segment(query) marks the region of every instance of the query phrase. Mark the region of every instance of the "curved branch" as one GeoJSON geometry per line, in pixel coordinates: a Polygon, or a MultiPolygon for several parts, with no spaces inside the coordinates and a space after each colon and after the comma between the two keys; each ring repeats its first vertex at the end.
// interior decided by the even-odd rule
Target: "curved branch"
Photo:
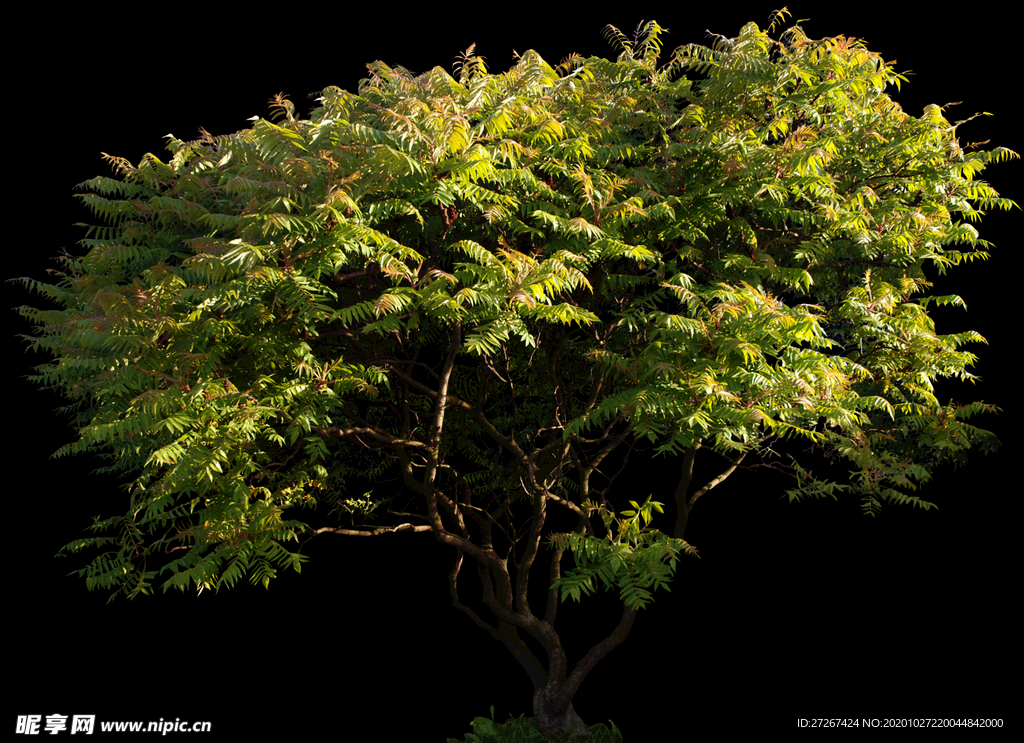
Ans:
{"type": "Polygon", "coordinates": [[[684,539],[689,514],[697,499],[727,479],[739,466],[748,452],[743,452],[737,459],[733,460],[726,458],[730,465],[726,469],[688,497],[688,492],[693,479],[694,464],[696,452],[701,447],[698,443],[695,447],[686,450],[681,474],[675,490],[676,517],[673,533],[674,538],[684,539]]]}
{"type": "Polygon", "coordinates": [[[694,493],[689,500],[689,504],[691,508],[697,499],[721,483],[735,471],[746,456],[747,452],[743,452],[736,460],[730,460],[729,467],[710,481],[703,487],[694,493]]]}
{"type": "Polygon", "coordinates": [[[499,627],[494,627],[483,620],[476,611],[461,602],[459,598],[457,580],[463,560],[463,553],[459,550],[455,565],[449,575],[450,594],[452,598],[453,606],[466,614],[479,627],[490,634],[494,639],[503,643],[531,679],[535,687],[543,684],[547,678],[544,669],[537,657],[522,640],[518,635],[514,626],[499,620],[499,627]]]}
{"type": "Polygon", "coordinates": [[[322,428],[318,427],[311,427],[311,430],[322,436],[331,436],[339,438],[346,438],[351,437],[356,438],[360,435],[371,436],[387,445],[396,446],[427,447],[426,443],[413,439],[403,439],[376,428],[368,427],[356,427],[345,429],[337,427],[322,428]]]}
{"type": "Polygon", "coordinates": [[[634,608],[624,607],[622,616],[617,626],[608,637],[594,645],[582,660],[578,663],[569,676],[565,685],[555,695],[559,698],[551,700],[557,705],[560,701],[566,705],[570,703],[583,680],[599,661],[625,640],[633,626],[638,610],[634,608]]]}
{"type": "Polygon", "coordinates": [[[414,525],[410,523],[405,523],[392,527],[379,527],[372,530],[366,530],[350,529],[331,527],[323,527],[312,531],[313,536],[323,533],[331,533],[349,536],[374,536],[387,533],[394,533],[402,531],[425,532],[430,532],[432,527],[428,525],[414,525]]]}
{"type": "Polygon", "coordinates": [[[534,491],[533,498],[533,518],[531,518],[529,536],[521,562],[518,566],[516,578],[516,605],[519,611],[523,613],[529,612],[527,596],[530,573],[541,544],[543,528],[546,520],[546,493],[534,491]]]}
{"type": "Polygon", "coordinates": [[[580,474],[580,489],[581,497],[585,498],[589,496],[590,489],[589,485],[590,477],[604,459],[623,442],[632,430],[632,426],[628,426],[622,433],[610,441],[595,454],[585,466],[578,458],[574,456],[574,462],[579,470],[580,474]]]}
{"type": "MultiPolygon", "coordinates": [[[[479,408],[451,394],[446,392],[445,397],[446,403],[460,408],[467,412],[487,433],[491,438],[516,457],[523,467],[527,466],[528,458],[526,454],[513,439],[502,434],[479,408]]],[[[439,391],[425,385],[396,368],[392,367],[391,372],[408,385],[435,398],[440,396],[439,391]]]]}

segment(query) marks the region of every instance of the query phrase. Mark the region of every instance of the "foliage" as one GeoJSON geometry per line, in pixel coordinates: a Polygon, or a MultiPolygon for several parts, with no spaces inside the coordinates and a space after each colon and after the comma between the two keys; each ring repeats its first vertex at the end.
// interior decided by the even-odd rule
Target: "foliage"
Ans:
{"type": "Polygon", "coordinates": [[[647,528],[652,520],[652,511],[663,512],[662,504],[651,500],[649,496],[643,505],[630,500],[633,510],[623,511],[618,519],[603,506],[584,503],[583,507],[588,513],[599,512],[604,522],[607,538],[599,540],[585,533],[565,533],[553,535],[551,541],[556,548],[570,551],[577,565],[558,581],[563,600],[570,597],[579,602],[581,594],[591,595],[594,589],[593,577],[599,578],[606,589],[618,587],[623,605],[633,608],[644,608],[652,599],[651,587],[669,589],[668,585],[675,568],[677,555],[681,548],[695,555],[695,550],[683,540],[671,538],[659,531],[647,528]]]}
{"type": "Polygon", "coordinates": [[[564,710],[589,669],[628,633],[635,615],[672,576],[691,507],[739,467],[768,466],[794,476],[789,498],[855,496],[871,514],[887,501],[929,508],[915,492],[939,466],[997,446],[994,435],[967,422],[993,405],[939,401],[934,384],[945,378],[970,381],[978,332],[939,334],[929,310],[961,299],[929,293],[928,271],[941,273],[989,254],[975,226],[985,209],[1014,207],[977,176],[1016,153],[961,143],[947,106],[906,114],[887,92],[905,79],[855,38],[809,39],[796,24],[776,34],[779,13],[768,32],[748,23],[735,38],[679,47],[661,64],[663,28],[648,22],[632,40],[610,26],[605,35],[621,52],[617,60],[571,57],[555,68],[530,50],[506,73],[492,74],[470,46],[451,75],[439,67],[420,75],[375,61],[355,94],[329,86],[307,119],[281,94],[272,100],[272,116],[234,134],[168,141],[169,159],[147,153],[138,164],[105,154],[116,175],[83,182],[79,197],[94,215],[78,256],[65,255],[54,283],[25,279],[50,305],[20,310],[35,328],[29,345],[49,356],[31,379],[66,396],[78,436],[57,453],[101,452],[131,483],[125,515],[95,521],[97,536],[72,542],[66,550],[101,549],[81,572],[90,586],[133,596],[152,588],[230,588],[244,575],[265,586],[281,567],[300,568],[299,534],[429,532],[456,551],[450,582],[453,604],[512,651],[552,710],[564,710]],[[559,600],[591,593],[596,577],[624,601],[621,624],[570,672],[554,626],[559,600]],[[649,499],[614,517],[615,482],[630,461],[654,455],[674,468],[673,537],[650,526],[661,505],[649,499]],[[462,603],[457,579],[467,557],[480,575],[484,611],[462,603]],[[528,591],[537,559],[549,563],[541,593],[528,591]],[[531,636],[547,654],[547,671],[519,634],[531,636]],[[320,526],[285,517],[301,508],[320,526]],[[576,566],[561,573],[566,551],[576,566]]]}
{"type": "MultiPolygon", "coordinates": [[[[476,717],[471,724],[473,732],[468,733],[461,741],[448,737],[448,743],[546,743],[552,740],[539,731],[532,720],[524,717],[512,718],[501,724],[494,722],[494,706],[490,710],[490,717],[476,717]]],[[[589,743],[622,743],[624,737],[613,723],[608,726],[601,722],[590,727],[589,743]]]]}

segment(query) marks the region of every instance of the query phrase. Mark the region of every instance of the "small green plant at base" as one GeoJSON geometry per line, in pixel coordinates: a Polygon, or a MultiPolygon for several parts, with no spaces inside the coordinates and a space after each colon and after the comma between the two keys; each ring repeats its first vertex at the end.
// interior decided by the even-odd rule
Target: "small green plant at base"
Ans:
{"type": "MultiPolygon", "coordinates": [[[[490,706],[490,718],[478,717],[471,722],[472,731],[462,739],[448,738],[446,743],[547,743],[553,740],[539,732],[532,719],[522,715],[499,724],[494,721],[494,707],[490,706]]],[[[591,726],[588,743],[623,743],[622,734],[610,719],[608,725],[601,723],[591,726]]]]}

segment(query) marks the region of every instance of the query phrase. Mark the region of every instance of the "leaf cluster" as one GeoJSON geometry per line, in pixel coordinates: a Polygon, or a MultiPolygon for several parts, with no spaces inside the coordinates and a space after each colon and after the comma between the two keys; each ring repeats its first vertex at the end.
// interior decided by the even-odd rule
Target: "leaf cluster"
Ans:
{"type": "MultiPolygon", "coordinates": [[[[494,706],[490,710],[490,717],[477,716],[470,724],[472,729],[460,742],[453,738],[448,738],[448,743],[546,743],[552,740],[538,730],[532,719],[522,716],[499,723],[494,722],[494,706]]],[[[622,743],[624,737],[612,721],[607,724],[601,723],[590,726],[588,739],[594,743],[622,743]]]]}
{"type": "Polygon", "coordinates": [[[615,515],[604,506],[585,502],[584,506],[589,512],[600,514],[608,534],[602,539],[588,533],[562,533],[551,535],[550,542],[554,548],[571,551],[576,566],[554,582],[553,587],[561,592],[563,601],[570,598],[578,602],[582,595],[592,595],[597,577],[604,589],[617,589],[625,607],[642,610],[653,598],[653,591],[660,588],[668,590],[680,551],[696,555],[696,550],[682,539],[674,539],[650,526],[653,511],[663,513],[663,505],[649,496],[642,505],[630,500],[633,508],[615,515]]]}

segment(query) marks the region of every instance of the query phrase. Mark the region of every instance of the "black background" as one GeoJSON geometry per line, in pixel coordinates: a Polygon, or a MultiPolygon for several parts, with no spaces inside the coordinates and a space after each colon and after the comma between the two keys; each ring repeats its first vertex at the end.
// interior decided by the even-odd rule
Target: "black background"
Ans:
{"type": "MultiPolygon", "coordinates": [[[[860,515],[855,503],[785,503],[778,482],[743,472],[699,503],[687,535],[702,557],[683,561],[672,589],[641,614],[629,639],[590,674],[575,704],[588,723],[613,719],[631,742],[720,730],[748,733],[796,729],[798,718],[1012,718],[1008,677],[1017,669],[1019,638],[1011,624],[1010,534],[1021,489],[1014,475],[1020,409],[1014,382],[1020,211],[992,213],[981,225],[982,236],[997,244],[991,261],[954,270],[938,291],[960,293],[970,310],[940,313],[938,332],[978,329],[991,343],[977,348],[981,383],[944,390],[956,400],[983,399],[1005,410],[985,423],[1003,439],[1004,449],[964,470],[944,472],[921,494],[941,507],[929,512],[890,508],[874,520],[860,515]]],[[[93,515],[120,513],[125,503],[115,481],[91,474],[96,462],[48,457],[72,436],[51,395],[34,390],[23,378],[35,360],[13,336],[28,328],[10,311],[6,321],[7,613],[14,618],[5,666],[17,690],[7,697],[4,726],[25,714],[96,714],[98,720],[211,720],[216,740],[239,734],[354,739],[439,741],[468,732],[470,720],[495,706],[498,719],[530,711],[529,681],[508,654],[449,604],[446,576],[452,555],[426,535],[399,534],[373,539],[317,538],[305,550],[311,557],[301,575],[285,574],[266,590],[245,585],[218,595],[170,594],[110,603],[67,574],[83,560],[52,558],[62,545],[82,535],[93,515]]],[[[589,13],[557,4],[495,5],[473,12],[450,3],[412,10],[381,2],[355,11],[343,4],[244,10],[235,4],[62,18],[59,32],[45,16],[21,30],[28,42],[7,64],[17,81],[7,90],[5,196],[7,275],[42,277],[53,256],[82,237],[72,224],[85,218],[71,194],[74,184],[108,171],[100,151],[138,161],[147,150],[164,156],[164,133],[192,139],[200,126],[215,134],[245,128],[249,117],[268,114],[267,99],[283,90],[304,116],[316,103],[307,96],[333,84],[353,90],[371,59],[422,71],[451,63],[473,41],[493,72],[509,68],[515,50],[534,48],[552,64],[571,52],[615,56],[600,34],[607,22],[628,33],[651,17],[670,30],[664,47],[705,41],[705,28],[732,37],[747,20],[765,27],[772,5],[645,4],[589,13]]],[[[873,13],[790,4],[811,37],[851,34],[914,75],[895,97],[912,116],[928,103],[964,102],[948,116],[955,120],[982,110],[996,114],[965,126],[961,141],[985,140],[1019,150],[1019,61],[1014,51],[1016,18],[885,4],[873,13]]],[[[613,602],[599,600],[563,608],[563,623],[583,628],[569,646],[581,651],[615,625],[613,602]]],[[[984,173],[1002,194],[1021,202],[1019,160],[984,173]]],[[[654,477],[630,483],[628,497],[671,497],[654,477]]],[[[17,284],[2,285],[8,308],[36,301],[17,284]]]]}

